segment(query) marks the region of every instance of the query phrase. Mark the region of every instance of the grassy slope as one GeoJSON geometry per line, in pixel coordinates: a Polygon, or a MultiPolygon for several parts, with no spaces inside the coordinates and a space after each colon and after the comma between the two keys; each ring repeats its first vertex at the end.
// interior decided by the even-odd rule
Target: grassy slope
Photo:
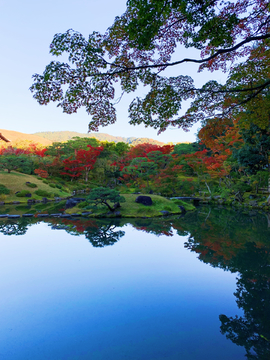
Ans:
{"type": "Polygon", "coordinates": [[[32,194],[32,199],[41,199],[43,198],[33,193],[37,190],[43,190],[61,197],[65,197],[70,195],[70,193],[65,192],[56,188],[52,188],[47,184],[43,183],[43,181],[36,178],[36,176],[19,173],[14,171],[9,174],[5,171],[0,171],[0,183],[6,186],[11,192],[5,199],[0,197],[0,201],[10,202],[15,201],[26,202],[30,198],[22,197],[18,197],[14,194],[18,191],[25,190],[32,194]],[[35,188],[30,188],[24,183],[29,182],[36,184],[38,186],[35,188]]]}
{"type": "MultiPolygon", "coordinates": [[[[121,203],[121,208],[119,209],[122,217],[151,217],[162,216],[162,213],[159,212],[163,210],[168,211],[173,214],[180,214],[181,211],[176,203],[161,196],[155,195],[150,195],[153,201],[153,205],[149,206],[142,205],[135,202],[135,200],[138,195],[132,194],[122,194],[125,198],[127,202],[121,203]]],[[[107,207],[101,205],[93,212],[92,217],[106,216],[108,212],[107,207]]],[[[84,211],[82,208],[75,207],[65,211],[68,213],[80,213],[84,211]]],[[[193,205],[183,202],[181,203],[187,211],[191,211],[195,209],[193,205]]]]}
{"type": "MultiPolygon", "coordinates": [[[[26,190],[32,194],[31,199],[35,199],[39,200],[43,198],[34,193],[37,189],[46,191],[61,197],[65,197],[71,194],[55,188],[51,188],[48,184],[44,183],[35,176],[14,172],[8,173],[0,170],[0,183],[6,186],[12,192],[7,196],[0,195],[0,201],[4,201],[8,203],[15,201],[25,202],[26,203],[29,198],[25,197],[18,197],[14,194],[18,191],[26,190]],[[26,185],[25,182],[30,182],[36,184],[37,188],[31,188],[26,185]]],[[[136,203],[135,200],[138,195],[132,194],[123,194],[127,202],[121,204],[120,212],[122,217],[151,217],[162,216],[161,210],[168,211],[173,214],[180,214],[181,211],[177,205],[183,205],[187,211],[191,211],[196,208],[191,204],[177,201],[177,203],[173,201],[157,195],[151,195],[153,206],[146,206],[136,203]]],[[[93,212],[92,217],[106,216],[108,212],[107,206],[99,206],[99,208],[93,212]]],[[[74,207],[65,212],[72,213],[81,213],[85,209],[74,207]]]]}

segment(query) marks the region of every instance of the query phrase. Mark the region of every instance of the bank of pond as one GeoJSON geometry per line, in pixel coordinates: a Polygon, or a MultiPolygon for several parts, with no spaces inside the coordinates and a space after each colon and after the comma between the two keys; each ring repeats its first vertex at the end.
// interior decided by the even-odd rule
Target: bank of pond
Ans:
{"type": "MultiPolygon", "coordinates": [[[[144,216],[149,217],[165,215],[161,211],[173,214],[181,213],[184,211],[194,211],[193,205],[206,204],[215,204],[229,206],[236,208],[259,209],[266,211],[270,211],[270,197],[268,189],[259,189],[255,192],[250,192],[250,188],[246,187],[245,190],[237,192],[233,191],[222,194],[218,194],[214,192],[211,194],[204,191],[195,191],[187,196],[193,186],[191,182],[189,187],[178,192],[170,191],[170,186],[166,188],[167,195],[161,192],[150,190],[145,192],[140,189],[136,190],[125,186],[119,186],[114,189],[125,198],[125,203],[120,203],[121,208],[115,209],[120,216],[127,217],[137,217],[144,216]],[[151,197],[153,200],[152,206],[143,206],[134,202],[139,195],[151,197]],[[169,202],[170,198],[174,201],[169,202]]],[[[73,197],[86,197],[98,188],[101,186],[92,184],[89,188],[84,184],[83,189],[80,189],[79,184],[73,184],[72,182],[64,181],[59,182],[17,172],[7,173],[0,170],[0,214],[3,213],[2,209],[7,205],[31,206],[34,205],[43,208],[46,203],[59,202],[73,197]]],[[[75,206],[72,212],[67,211],[66,214],[88,212],[90,203],[79,204],[79,209],[75,206]]],[[[101,216],[106,217],[108,212],[103,206],[99,206],[93,210],[91,209],[92,216],[101,216]]],[[[106,190],[114,191],[107,187],[106,190]]],[[[18,215],[13,213],[9,215],[18,215]]],[[[51,208],[55,207],[52,204],[51,208]]]]}
{"type": "Polygon", "coordinates": [[[153,194],[123,194],[121,203],[108,201],[110,208],[102,203],[90,205],[87,200],[87,196],[73,197],[63,200],[50,201],[46,198],[42,201],[33,201],[26,203],[22,203],[18,202],[10,204],[4,204],[0,205],[0,218],[8,218],[29,217],[33,216],[38,217],[73,217],[77,216],[106,218],[107,217],[122,217],[126,218],[147,217],[158,217],[184,213],[188,211],[193,211],[196,209],[194,205],[179,199],[169,199],[153,194]]]}

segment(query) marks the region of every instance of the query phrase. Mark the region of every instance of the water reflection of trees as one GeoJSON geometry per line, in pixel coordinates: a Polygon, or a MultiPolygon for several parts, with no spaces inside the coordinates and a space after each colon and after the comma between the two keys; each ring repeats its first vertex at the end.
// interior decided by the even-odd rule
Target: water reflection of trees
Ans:
{"type": "Polygon", "coordinates": [[[118,219],[62,219],[57,218],[50,220],[50,222],[54,229],[58,229],[54,226],[57,224],[59,229],[63,229],[67,232],[73,235],[84,235],[94,247],[102,247],[115,244],[120,238],[124,236],[125,232],[119,229],[120,223],[118,219]]]}
{"type": "Polygon", "coordinates": [[[117,242],[120,238],[124,236],[125,232],[121,230],[117,230],[117,226],[115,224],[111,223],[107,223],[97,227],[89,227],[86,229],[85,236],[90,242],[94,247],[102,247],[110,245],[112,245],[117,242]]]}
{"type": "MultiPolygon", "coordinates": [[[[185,247],[189,250],[198,254],[198,259],[212,266],[239,273],[235,295],[237,304],[243,311],[244,315],[240,317],[229,317],[225,314],[220,314],[221,331],[225,336],[236,344],[245,347],[248,360],[270,360],[270,229],[267,216],[254,212],[245,214],[241,211],[228,210],[221,208],[210,208],[204,207],[193,213],[188,213],[182,218],[173,217],[153,219],[78,219],[50,218],[42,220],[57,229],[62,229],[73,235],[83,235],[94,247],[102,247],[114,244],[124,236],[123,227],[128,223],[138,230],[157,235],[173,236],[173,229],[181,236],[186,236],[185,247]]],[[[8,220],[0,223],[0,232],[6,235],[24,235],[30,225],[41,220],[22,218],[18,220],[8,220]]]]}
{"type": "Polygon", "coordinates": [[[115,244],[120,238],[124,236],[125,232],[118,228],[125,225],[120,223],[118,219],[90,219],[84,218],[80,219],[76,218],[49,218],[39,219],[35,217],[31,218],[22,217],[17,219],[5,219],[0,222],[0,232],[4,235],[25,235],[29,227],[37,223],[42,222],[47,223],[52,229],[59,230],[64,230],[72,235],[78,236],[79,235],[84,235],[87,240],[95,247],[102,247],[115,244]]]}
{"type": "Polygon", "coordinates": [[[234,259],[238,259],[238,254],[245,248],[247,243],[251,243],[255,242],[257,247],[264,246],[269,243],[270,230],[267,225],[267,221],[265,216],[258,213],[254,213],[250,216],[240,211],[235,211],[223,209],[212,209],[210,217],[207,209],[202,209],[202,211],[185,218],[184,223],[182,223],[182,230],[187,230],[189,237],[185,244],[186,248],[194,252],[198,253],[198,258],[202,261],[211,265],[224,268],[234,272],[238,271],[238,263],[234,269],[233,265],[234,259]]]}
{"type": "Polygon", "coordinates": [[[185,219],[184,227],[189,229],[190,233],[189,237],[185,244],[186,248],[197,253],[200,260],[212,266],[239,273],[237,281],[237,289],[235,293],[237,305],[243,310],[244,316],[229,317],[223,314],[220,315],[221,331],[226,337],[238,345],[245,347],[247,360],[270,360],[270,241],[270,233],[266,216],[254,212],[248,216],[240,212],[225,211],[221,209],[213,210],[210,217],[205,210],[193,215],[198,218],[196,222],[192,217],[185,219]]]}
{"type": "Polygon", "coordinates": [[[236,296],[238,306],[244,310],[244,317],[228,317],[224,314],[220,315],[221,327],[221,333],[226,335],[226,337],[236,344],[245,347],[246,351],[247,360],[269,360],[270,356],[270,331],[269,318],[270,320],[269,303],[270,299],[269,295],[270,291],[269,286],[269,280],[259,277],[255,280],[253,280],[242,278],[238,279],[237,286],[237,291],[233,294],[236,296]]]}
{"type": "Polygon", "coordinates": [[[7,220],[4,222],[0,222],[0,233],[2,233],[4,235],[22,235],[26,234],[27,231],[29,226],[29,221],[26,220],[28,219],[23,218],[22,219],[14,220],[7,220]]]}
{"type": "Polygon", "coordinates": [[[153,234],[157,236],[163,235],[168,236],[173,236],[173,230],[172,223],[171,219],[161,218],[141,218],[137,219],[132,219],[130,222],[133,227],[140,231],[143,231],[147,233],[153,234]]]}
{"type": "MultiPolygon", "coordinates": [[[[225,315],[220,315],[221,327],[221,332],[229,339],[238,345],[244,346],[246,350],[248,360],[266,360],[270,359],[270,260],[270,246],[257,247],[257,243],[248,243],[245,250],[240,255],[238,261],[240,276],[237,281],[237,291],[234,293],[238,307],[243,309],[244,313],[244,317],[228,317],[225,315]]],[[[235,259],[235,266],[237,260],[235,259]]]]}

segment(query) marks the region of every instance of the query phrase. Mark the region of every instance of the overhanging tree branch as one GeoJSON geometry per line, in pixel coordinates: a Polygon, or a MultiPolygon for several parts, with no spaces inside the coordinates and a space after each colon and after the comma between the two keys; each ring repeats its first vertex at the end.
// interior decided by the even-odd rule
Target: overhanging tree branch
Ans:
{"type": "Polygon", "coordinates": [[[81,107],[85,107],[87,112],[92,118],[89,125],[92,130],[116,122],[115,96],[115,84],[119,82],[121,89],[121,95],[135,91],[140,83],[146,87],[146,95],[144,99],[136,98],[131,102],[129,109],[130,124],[143,124],[164,130],[171,124],[185,129],[199,120],[203,120],[226,107],[236,108],[259,96],[268,96],[269,91],[270,41],[269,25],[270,13],[269,0],[237,0],[230,2],[207,0],[203,2],[195,0],[160,0],[159,2],[132,0],[127,3],[128,9],[122,17],[118,17],[105,35],[93,32],[87,41],[80,33],[69,30],[63,34],[56,34],[50,47],[50,52],[57,56],[68,53],[69,63],[51,62],[46,68],[43,75],[34,74],[34,82],[30,89],[39,103],[43,105],[55,100],[65,113],[74,113],[81,107]],[[200,88],[195,87],[193,78],[187,75],[161,76],[162,71],[184,63],[193,63],[212,71],[218,70],[227,71],[227,63],[242,57],[242,61],[231,67],[228,81],[224,86],[211,79],[200,88]],[[183,57],[176,61],[171,61],[171,56],[179,44],[201,50],[202,58],[191,58],[183,57]],[[190,99],[195,99],[184,116],[178,116],[183,102],[190,99]],[[151,23],[156,19],[156,24],[151,23]]]}

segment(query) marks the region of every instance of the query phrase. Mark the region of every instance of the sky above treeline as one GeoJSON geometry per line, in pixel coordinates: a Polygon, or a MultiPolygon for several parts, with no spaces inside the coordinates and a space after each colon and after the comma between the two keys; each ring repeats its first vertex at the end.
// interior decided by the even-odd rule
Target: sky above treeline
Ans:
{"type": "MultiPolygon", "coordinates": [[[[39,105],[33,98],[29,88],[32,83],[32,74],[37,73],[41,74],[48,63],[57,59],[49,54],[49,46],[55,33],[62,33],[71,28],[81,33],[87,38],[89,33],[96,31],[103,33],[113,23],[115,16],[121,15],[125,11],[126,5],[126,0],[72,0],[47,0],[43,2],[32,0],[0,0],[0,26],[1,54],[0,58],[1,80],[0,94],[1,114],[0,128],[27,133],[33,133],[43,131],[75,131],[87,134],[89,117],[84,109],[80,109],[77,114],[68,115],[63,113],[61,108],[57,108],[55,103],[44,106],[39,105]]],[[[148,137],[164,142],[191,142],[196,140],[196,134],[200,125],[196,125],[188,132],[175,128],[170,129],[158,136],[157,130],[128,124],[128,105],[134,96],[144,96],[143,88],[136,94],[132,93],[124,96],[122,100],[117,106],[117,114],[118,120],[116,124],[101,128],[99,132],[126,137],[148,137]]],[[[196,75],[197,65],[182,65],[171,69],[168,75],[175,76],[182,74],[195,76],[197,86],[202,85],[206,79],[213,79],[213,74],[205,72],[196,75]]],[[[195,55],[182,48],[176,55],[177,58],[195,55]]],[[[219,73],[214,76],[217,81],[224,81],[224,75],[219,73]]]]}

